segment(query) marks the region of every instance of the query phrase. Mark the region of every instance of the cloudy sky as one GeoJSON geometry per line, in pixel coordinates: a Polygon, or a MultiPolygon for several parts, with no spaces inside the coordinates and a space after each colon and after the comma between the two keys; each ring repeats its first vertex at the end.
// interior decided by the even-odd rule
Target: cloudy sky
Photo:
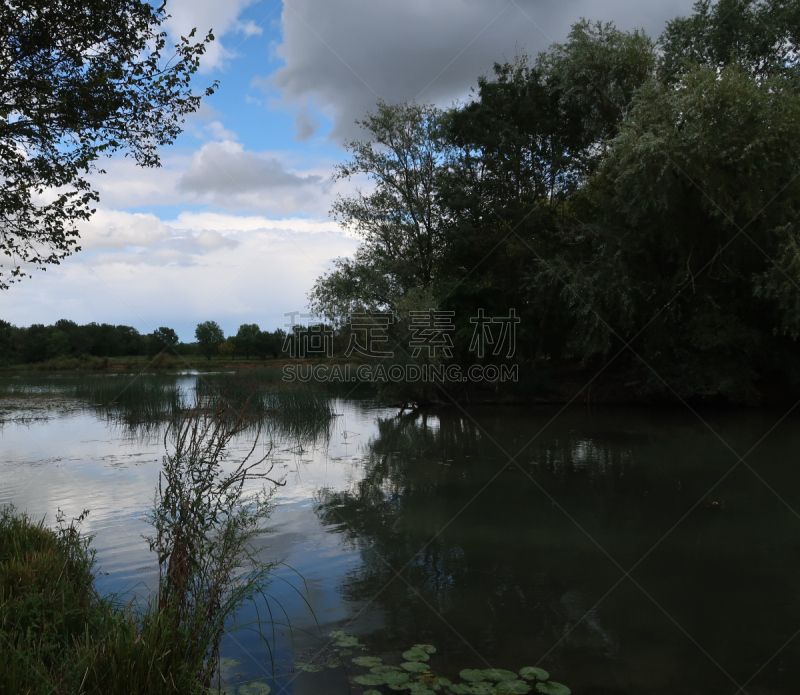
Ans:
{"type": "Polygon", "coordinates": [[[416,100],[446,105],[467,97],[478,76],[521,51],[533,54],[565,38],[571,24],[581,17],[615,22],[620,28],[643,28],[656,37],[669,18],[690,12],[692,0],[377,0],[225,0],[170,0],[171,32],[176,37],[196,26],[200,34],[212,28],[217,38],[196,81],[198,89],[218,79],[220,88],[188,122],[178,142],[163,152],[163,168],[143,171],[121,156],[103,163],[107,174],[95,177],[102,201],[94,218],[82,228],[82,253],[1,293],[2,318],[18,325],[49,323],[61,318],[132,325],[146,333],[159,326],[173,327],[184,340],[191,340],[198,321],[215,320],[230,334],[242,323],[257,323],[267,330],[284,325],[283,313],[305,309],[306,292],[335,257],[353,254],[358,241],[343,234],[327,214],[334,196],[347,193],[348,183],[331,181],[333,166],[347,157],[340,143],[359,135],[355,122],[381,98],[389,102],[416,100]]]}

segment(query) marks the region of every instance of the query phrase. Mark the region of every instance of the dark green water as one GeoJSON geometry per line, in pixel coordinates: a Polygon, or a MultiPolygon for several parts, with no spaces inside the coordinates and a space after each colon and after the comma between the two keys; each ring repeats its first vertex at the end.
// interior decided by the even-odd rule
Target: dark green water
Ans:
{"type": "MultiPolygon", "coordinates": [[[[372,652],[400,662],[399,652],[416,642],[429,642],[440,648],[432,664],[447,676],[466,668],[541,666],[579,695],[751,693],[757,695],[798,693],[800,653],[800,538],[800,415],[774,411],[706,412],[613,409],[569,410],[493,407],[403,413],[364,402],[336,400],[332,408],[339,415],[326,436],[304,446],[297,442],[276,446],[276,464],[288,473],[263,553],[284,559],[302,574],[320,630],[295,591],[276,580],[274,590],[295,628],[294,650],[307,656],[326,644],[317,635],[340,629],[359,635],[372,652]]],[[[0,431],[4,454],[0,475],[0,502],[10,501],[35,513],[90,508],[105,588],[140,592],[153,582],[153,565],[139,536],[142,516],[152,498],[161,452],[159,436],[133,438],[93,411],[68,409],[36,419],[12,418],[0,431]]],[[[275,640],[279,692],[355,692],[339,669],[311,675],[291,673],[291,633],[286,628],[275,640]]],[[[261,677],[273,668],[257,637],[245,631],[225,643],[223,653],[244,663],[228,680],[261,677]]],[[[287,569],[280,578],[298,583],[287,569]]]]}
{"type": "Polygon", "coordinates": [[[757,445],[743,463],[739,459],[764,437],[784,413],[701,413],[708,426],[689,412],[616,410],[568,411],[549,424],[551,411],[487,408],[437,413],[434,424],[414,417],[384,420],[371,446],[367,474],[353,489],[320,494],[316,514],[361,553],[362,566],[342,582],[341,592],[354,603],[376,599],[386,624],[376,639],[383,645],[427,641],[443,646],[453,668],[485,659],[494,667],[512,668],[539,662],[577,693],[736,693],[743,684],[750,693],[796,693],[800,639],[788,642],[800,627],[800,517],[800,482],[797,418],[788,418],[757,445]],[[723,508],[717,511],[705,505],[716,500],[723,508]]]}

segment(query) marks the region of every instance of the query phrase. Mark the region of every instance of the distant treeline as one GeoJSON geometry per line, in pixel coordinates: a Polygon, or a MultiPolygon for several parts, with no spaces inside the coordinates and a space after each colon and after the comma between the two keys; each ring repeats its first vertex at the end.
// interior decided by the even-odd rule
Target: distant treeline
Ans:
{"type": "Polygon", "coordinates": [[[28,327],[18,327],[0,319],[0,364],[38,363],[59,358],[153,356],[163,352],[187,356],[204,355],[210,357],[218,354],[226,358],[245,357],[269,358],[280,356],[286,333],[280,329],[271,332],[262,330],[255,324],[244,324],[235,335],[226,338],[214,321],[199,325],[198,329],[211,323],[218,331],[211,342],[199,340],[193,343],[180,342],[174,328],[162,327],[149,334],[143,334],[131,326],[92,323],[81,325],[64,318],[51,325],[35,324],[28,327]]]}

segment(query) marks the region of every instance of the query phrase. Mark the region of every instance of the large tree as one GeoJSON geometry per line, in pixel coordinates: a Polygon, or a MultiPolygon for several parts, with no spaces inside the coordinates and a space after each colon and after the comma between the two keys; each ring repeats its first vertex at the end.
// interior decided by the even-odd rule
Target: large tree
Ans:
{"type": "Polygon", "coordinates": [[[410,291],[430,288],[437,278],[443,246],[443,233],[447,223],[438,199],[438,181],[447,158],[447,145],[441,136],[441,112],[432,106],[413,103],[392,105],[380,101],[375,112],[368,115],[360,124],[367,138],[346,144],[352,159],[338,168],[337,178],[367,177],[370,188],[357,190],[353,195],[337,199],[332,210],[333,215],[363,240],[353,259],[337,259],[333,272],[318,279],[310,295],[310,303],[316,313],[334,322],[357,309],[394,309],[397,299],[410,291]]]}
{"type": "Polygon", "coordinates": [[[224,332],[216,321],[206,321],[197,325],[195,331],[195,337],[199,345],[201,353],[210,361],[212,356],[218,354],[219,349],[219,345],[225,341],[224,332]]]}
{"type": "MultiPolygon", "coordinates": [[[[35,266],[43,269],[78,250],[78,224],[90,217],[99,198],[89,179],[101,156],[123,151],[143,167],[160,166],[159,147],[172,143],[180,132],[184,117],[198,109],[201,97],[191,91],[190,80],[212,35],[199,42],[194,40],[194,30],[169,51],[163,25],[168,18],[164,4],[154,6],[142,0],[8,0],[0,5],[0,249],[10,260],[9,266],[0,272],[0,289],[5,289],[35,266]]],[[[216,82],[205,90],[206,95],[213,93],[216,82]]]]}

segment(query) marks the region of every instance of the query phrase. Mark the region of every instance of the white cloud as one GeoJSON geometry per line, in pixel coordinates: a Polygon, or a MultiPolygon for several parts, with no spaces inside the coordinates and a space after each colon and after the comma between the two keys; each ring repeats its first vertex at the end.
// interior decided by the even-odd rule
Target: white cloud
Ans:
{"type": "Polygon", "coordinates": [[[174,235],[174,230],[152,214],[130,213],[119,211],[98,209],[91,219],[80,226],[80,246],[86,251],[121,249],[128,247],[151,247],[174,235]]]}
{"type": "MultiPolygon", "coordinates": [[[[331,135],[337,140],[355,134],[354,121],[373,108],[379,96],[390,103],[415,99],[447,105],[466,94],[479,75],[487,73],[494,62],[512,58],[520,48],[532,55],[554,42],[564,40],[571,25],[581,17],[616,22],[622,29],[644,27],[653,36],[660,34],[666,20],[690,10],[694,0],[668,0],[658,3],[635,0],[571,0],[519,0],[513,3],[506,0],[452,0],[376,3],[371,0],[343,0],[333,3],[322,0],[296,0],[284,4],[282,15],[283,40],[275,54],[286,63],[266,79],[253,81],[256,86],[280,90],[285,106],[293,111],[311,102],[335,121],[331,135]]],[[[300,134],[308,137],[308,121],[300,123],[300,134]]]]}
{"type": "Polygon", "coordinates": [[[248,37],[262,34],[262,27],[251,21],[241,21],[238,16],[248,7],[258,0],[227,0],[223,3],[216,0],[171,0],[166,7],[171,16],[166,29],[175,43],[194,28],[197,28],[196,39],[200,40],[212,29],[216,39],[209,46],[201,62],[201,72],[209,73],[221,67],[224,62],[236,56],[236,47],[248,37]],[[223,43],[222,37],[227,37],[223,43]]]}
{"type": "MultiPolygon", "coordinates": [[[[186,213],[167,225],[168,235],[153,239],[125,231],[139,246],[127,246],[122,252],[96,245],[93,252],[78,254],[44,273],[33,271],[33,276],[12,288],[14,301],[5,306],[2,318],[18,325],[69,318],[80,323],[95,321],[132,325],[145,333],[162,324],[176,329],[184,339],[191,340],[196,323],[213,318],[228,332],[234,332],[240,324],[254,322],[269,330],[284,324],[284,313],[305,308],[307,291],[333,258],[354,253],[356,241],[340,233],[329,222],[308,220],[295,222],[295,229],[285,229],[285,221],[245,217],[236,229],[234,216],[186,213]]],[[[121,229],[125,213],[108,213],[121,229]]],[[[137,216],[129,216],[131,226],[141,223],[137,216]]]]}

